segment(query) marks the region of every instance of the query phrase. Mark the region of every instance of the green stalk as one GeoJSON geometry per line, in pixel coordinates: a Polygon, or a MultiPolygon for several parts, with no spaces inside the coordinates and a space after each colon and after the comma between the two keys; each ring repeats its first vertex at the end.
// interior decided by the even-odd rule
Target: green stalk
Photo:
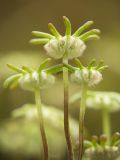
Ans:
{"type": "Polygon", "coordinates": [[[108,143],[110,143],[111,133],[111,127],[110,123],[111,125],[110,120],[110,114],[107,108],[104,107],[102,111],[102,117],[103,129],[103,133],[107,136],[108,140],[108,143]]]}
{"type": "MultiPolygon", "coordinates": [[[[67,146],[68,152],[68,159],[70,160],[74,160],[73,150],[72,147],[72,142],[70,134],[69,119],[69,106],[68,102],[69,92],[69,88],[68,73],[68,69],[69,68],[63,67],[63,74],[64,90],[64,129],[67,146]]],[[[68,60],[64,59],[63,58],[63,63],[67,63],[68,65],[68,60]]]]}
{"type": "Polygon", "coordinates": [[[43,118],[42,109],[41,98],[40,94],[40,90],[38,89],[36,89],[35,92],[35,100],[37,108],[39,121],[41,135],[43,147],[44,153],[44,160],[48,160],[48,145],[45,131],[43,118]]]}
{"type": "Polygon", "coordinates": [[[81,94],[80,108],[79,117],[79,151],[78,160],[82,160],[83,152],[83,148],[84,134],[84,120],[86,107],[86,103],[87,91],[87,85],[83,83],[82,85],[81,94]]]}

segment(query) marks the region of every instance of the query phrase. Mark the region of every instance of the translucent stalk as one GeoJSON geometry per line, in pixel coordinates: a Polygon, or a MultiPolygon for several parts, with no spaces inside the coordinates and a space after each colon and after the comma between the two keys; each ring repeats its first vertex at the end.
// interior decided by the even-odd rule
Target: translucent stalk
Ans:
{"type": "Polygon", "coordinates": [[[110,114],[108,110],[109,109],[103,108],[102,113],[102,119],[103,129],[103,133],[107,136],[108,140],[108,143],[110,143],[111,133],[111,125],[110,118],[110,114]]]}
{"type": "Polygon", "coordinates": [[[87,89],[87,85],[83,83],[82,85],[81,94],[80,106],[79,117],[79,151],[78,160],[82,160],[83,152],[83,148],[84,134],[84,119],[85,115],[86,103],[87,89]]]}
{"type": "Polygon", "coordinates": [[[41,98],[40,94],[40,90],[38,89],[36,89],[35,92],[35,100],[37,108],[38,114],[39,123],[40,127],[40,130],[42,141],[44,153],[44,160],[48,160],[48,145],[45,131],[43,118],[42,109],[41,98]]]}
{"type": "MultiPolygon", "coordinates": [[[[69,118],[69,106],[68,102],[69,92],[69,88],[68,84],[69,86],[68,77],[68,68],[64,67],[63,68],[63,74],[64,90],[64,129],[67,146],[68,152],[68,159],[70,160],[74,160],[74,158],[72,146],[72,142],[70,134],[69,118]]],[[[68,63],[68,60],[64,59],[63,58],[63,63],[68,63]]]]}

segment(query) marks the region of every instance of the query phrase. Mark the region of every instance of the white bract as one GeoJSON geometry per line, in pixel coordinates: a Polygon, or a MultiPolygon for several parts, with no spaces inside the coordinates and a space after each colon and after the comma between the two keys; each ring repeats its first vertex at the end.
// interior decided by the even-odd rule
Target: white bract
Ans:
{"type": "Polygon", "coordinates": [[[71,81],[74,82],[81,84],[82,80],[83,80],[82,75],[82,71],[81,70],[77,70],[72,74],[71,75],[71,81]]]}
{"type": "Polygon", "coordinates": [[[82,73],[81,77],[82,75],[82,81],[86,81],[84,82],[89,83],[90,79],[89,78],[89,74],[90,74],[88,69],[86,68],[84,68],[81,73],[82,73]]]}
{"type": "Polygon", "coordinates": [[[27,74],[21,77],[19,80],[20,87],[25,90],[28,90],[33,91],[34,89],[34,88],[38,87],[39,82],[39,78],[37,77],[39,77],[37,72],[33,72],[32,74],[27,74]]]}
{"type": "Polygon", "coordinates": [[[101,82],[102,78],[102,75],[99,71],[95,70],[91,70],[90,73],[89,86],[93,86],[96,85],[101,82]]]}
{"type": "Polygon", "coordinates": [[[68,58],[69,59],[73,59],[73,58],[81,56],[86,48],[86,46],[84,42],[77,37],[71,36],[68,37],[66,36],[62,37],[58,38],[60,39],[55,38],[50,40],[45,46],[44,44],[44,49],[45,49],[47,54],[51,57],[57,59],[63,58],[64,56],[68,58]]]}
{"type": "Polygon", "coordinates": [[[43,88],[41,89],[46,88],[54,84],[55,82],[55,77],[53,75],[49,74],[48,74],[45,72],[43,70],[39,76],[39,82],[40,88],[43,88]]]}

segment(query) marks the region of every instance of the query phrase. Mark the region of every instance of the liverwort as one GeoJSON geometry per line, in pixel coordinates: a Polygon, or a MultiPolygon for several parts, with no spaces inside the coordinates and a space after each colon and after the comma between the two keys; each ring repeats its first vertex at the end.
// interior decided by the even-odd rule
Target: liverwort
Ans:
{"type": "Polygon", "coordinates": [[[77,159],[82,159],[83,151],[84,132],[84,120],[86,108],[86,103],[87,93],[88,87],[92,87],[98,84],[102,79],[102,73],[100,73],[108,67],[108,66],[101,65],[101,61],[97,66],[94,66],[95,62],[95,60],[92,60],[87,67],[83,66],[79,60],[77,59],[75,59],[75,63],[77,64],[77,67],[74,67],[68,64],[63,64],[70,70],[68,71],[72,72],[71,76],[71,80],[76,83],[80,85],[81,87],[81,95],[80,104],[79,121],[79,158],[77,159]]]}
{"type": "Polygon", "coordinates": [[[20,86],[22,89],[33,92],[35,97],[35,102],[37,109],[38,117],[40,128],[40,130],[42,141],[44,153],[44,160],[48,160],[49,158],[49,154],[47,138],[45,130],[43,115],[42,111],[41,94],[41,90],[47,87],[50,87],[55,81],[55,77],[51,74],[56,73],[57,73],[61,71],[63,66],[62,64],[60,65],[54,66],[49,68],[45,68],[49,60],[50,62],[50,58],[49,58],[42,62],[37,70],[34,70],[26,66],[23,66],[20,68],[14,66],[9,64],[7,66],[11,69],[17,73],[13,75],[6,79],[4,83],[4,87],[6,88],[8,87],[12,89],[18,86],[20,86]]]}
{"type": "MultiPolygon", "coordinates": [[[[29,42],[35,45],[41,44],[44,45],[44,48],[48,56],[49,56],[55,59],[61,59],[64,64],[68,64],[70,59],[74,59],[74,58],[82,56],[82,55],[86,48],[86,46],[85,42],[94,39],[99,39],[99,35],[100,31],[97,29],[93,29],[85,33],[83,32],[86,30],[93,24],[93,21],[89,21],[84,24],[80,27],[73,33],[72,32],[71,27],[71,23],[69,19],[65,16],[63,16],[63,19],[65,27],[65,35],[63,36],[59,33],[53,24],[51,23],[48,24],[48,27],[51,33],[52,34],[36,31],[32,31],[32,35],[36,37],[29,42]]],[[[69,121],[69,105],[68,100],[69,94],[68,73],[68,69],[65,65],[63,68],[63,73],[64,93],[64,129],[66,140],[68,151],[68,158],[69,160],[73,160],[74,158],[72,143],[70,132],[69,121]]]]}

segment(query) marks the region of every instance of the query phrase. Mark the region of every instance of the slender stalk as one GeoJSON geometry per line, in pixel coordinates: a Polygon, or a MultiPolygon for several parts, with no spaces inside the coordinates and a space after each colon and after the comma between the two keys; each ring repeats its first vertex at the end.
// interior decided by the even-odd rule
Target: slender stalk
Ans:
{"type": "Polygon", "coordinates": [[[83,148],[84,134],[84,120],[86,105],[86,99],[87,89],[87,85],[83,83],[82,85],[81,94],[80,108],[79,117],[79,151],[78,160],[82,160],[83,152],[83,148]]]}
{"type": "Polygon", "coordinates": [[[111,125],[110,120],[110,115],[108,109],[104,108],[103,107],[102,113],[102,117],[103,129],[103,133],[107,136],[108,140],[108,144],[110,142],[111,132],[111,127],[110,123],[111,125]]]}
{"type": "MultiPolygon", "coordinates": [[[[70,160],[74,160],[74,157],[73,153],[72,144],[70,133],[69,120],[69,106],[68,101],[69,93],[69,89],[68,74],[68,69],[65,67],[63,67],[63,74],[64,90],[64,129],[67,146],[68,152],[68,159],[70,160]]],[[[63,59],[63,63],[68,63],[68,60],[63,59]]]]}
{"type": "Polygon", "coordinates": [[[37,108],[39,120],[40,129],[42,140],[43,147],[44,151],[44,160],[48,160],[48,145],[45,131],[43,118],[42,109],[41,98],[40,94],[40,90],[38,89],[36,89],[35,92],[35,100],[37,108]]]}

